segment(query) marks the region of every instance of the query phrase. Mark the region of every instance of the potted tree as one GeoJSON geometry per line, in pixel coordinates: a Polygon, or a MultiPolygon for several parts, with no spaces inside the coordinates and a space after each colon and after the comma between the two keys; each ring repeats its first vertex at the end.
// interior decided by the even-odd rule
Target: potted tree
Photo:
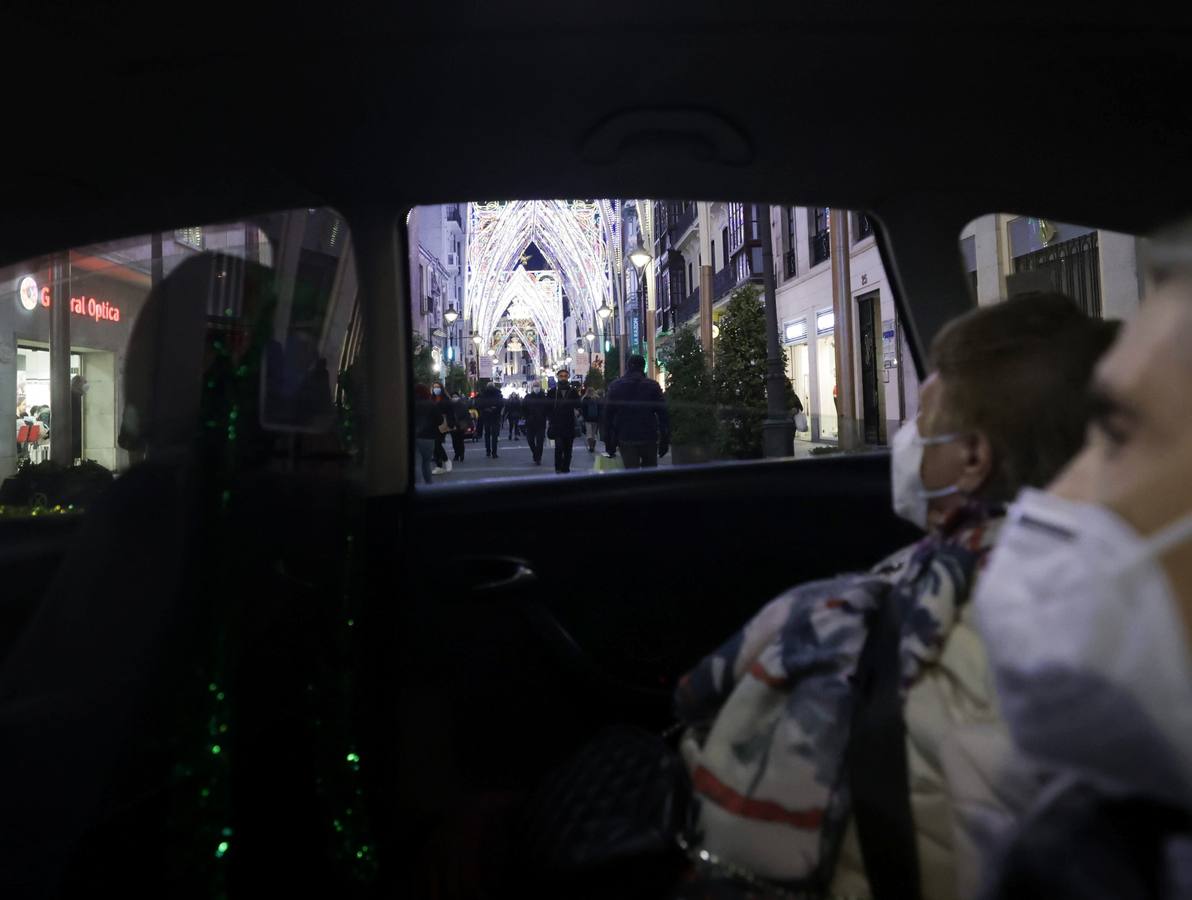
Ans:
{"type": "Polygon", "coordinates": [[[666,397],[670,422],[673,463],[679,465],[706,462],[715,458],[720,432],[717,415],[713,379],[708,367],[706,357],[693,328],[685,327],[677,333],[667,367],[668,375],[666,397]]]}
{"type": "MultiPolygon", "coordinates": [[[[721,427],[721,452],[729,459],[754,459],[763,457],[763,428],[767,407],[766,383],[767,355],[765,313],[761,300],[761,292],[755,285],[746,284],[734,291],[721,319],[720,336],[716,344],[715,391],[721,427]]],[[[787,410],[794,411],[795,393],[789,378],[784,378],[787,410]]]]}

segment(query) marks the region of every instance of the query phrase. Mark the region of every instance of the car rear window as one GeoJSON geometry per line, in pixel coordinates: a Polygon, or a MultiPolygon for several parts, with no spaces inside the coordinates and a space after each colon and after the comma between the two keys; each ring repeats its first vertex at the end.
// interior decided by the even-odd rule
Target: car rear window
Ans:
{"type": "Polygon", "coordinates": [[[661,467],[758,459],[767,455],[763,422],[768,417],[766,376],[768,328],[778,335],[783,456],[799,458],[884,447],[901,422],[915,414],[918,380],[882,260],[875,220],[862,211],[728,201],[617,199],[478,201],[416,207],[407,218],[414,392],[423,399],[414,421],[414,472],[423,487],[553,474],[610,474],[632,467],[641,453],[661,467]],[[644,399],[649,388],[625,388],[636,356],[645,380],[657,382],[661,400],[644,399]],[[847,265],[833,266],[833,227],[846,248],[847,265]],[[766,273],[772,276],[774,302],[766,304],[766,273]],[[771,253],[764,253],[765,220],[769,222],[771,253]],[[659,406],[666,422],[640,404],[659,406]]]}

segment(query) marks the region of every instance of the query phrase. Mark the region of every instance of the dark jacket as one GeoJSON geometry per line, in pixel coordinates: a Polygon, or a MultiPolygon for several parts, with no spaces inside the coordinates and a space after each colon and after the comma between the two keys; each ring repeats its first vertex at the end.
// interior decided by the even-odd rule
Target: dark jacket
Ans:
{"type": "Polygon", "coordinates": [[[648,378],[644,373],[631,372],[614,381],[609,387],[604,405],[604,419],[602,427],[606,445],[610,452],[621,442],[640,443],[669,443],[669,423],[664,395],[658,383],[648,378]]]}
{"type": "Polygon", "coordinates": [[[511,397],[506,403],[505,410],[505,415],[507,420],[512,423],[516,423],[520,418],[522,414],[522,400],[515,395],[511,397]]]}
{"type": "Polygon", "coordinates": [[[579,406],[580,397],[577,390],[569,383],[560,384],[547,393],[548,436],[554,439],[575,435],[575,419],[579,406]]]}
{"type": "Polygon", "coordinates": [[[546,425],[548,406],[546,394],[535,394],[531,391],[523,402],[523,411],[526,421],[526,428],[531,431],[544,429],[546,425]]]}
{"type": "Polygon", "coordinates": [[[499,425],[504,405],[504,400],[499,390],[492,386],[488,386],[476,404],[481,418],[486,427],[499,425]]]}
{"type": "Polygon", "coordinates": [[[583,418],[586,423],[595,422],[599,422],[601,418],[601,401],[595,397],[584,397],[581,402],[581,411],[583,418]]]}
{"type": "Polygon", "coordinates": [[[453,430],[456,426],[456,419],[455,410],[451,400],[445,393],[436,398],[432,401],[439,412],[446,420],[449,427],[453,430]]]}
{"type": "Polygon", "coordinates": [[[429,400],[417,400],[415,404],[415,438],[437,440],[441,437],[438,427],[443,420],[444,414],[438,405],[429,400]]]}
{"type": "Polygon", "coordinates": [[[471,417],[469,413],[468,402],[465,398],[461,397],[460,399],[451,401],[454,415],[456,428],[460,430],[467,430],[471,423],[471,417]]]}

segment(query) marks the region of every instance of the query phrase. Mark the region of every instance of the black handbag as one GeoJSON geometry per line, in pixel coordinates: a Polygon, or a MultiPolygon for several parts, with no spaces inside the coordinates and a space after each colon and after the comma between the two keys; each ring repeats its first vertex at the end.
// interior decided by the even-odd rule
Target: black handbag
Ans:
{"type": "Polygon", "coordinates": [[[531,798],[523,817],[522,844],[526,867],[542,885],[553,885],[567,896],[578,896],[610,886],[601,878],[614,878],[627,891],[623,896],[636,896],[639,889],[661,890],[674,883],[687,861],[676,840],[688,825],[692,793],[687,771],[679,755],[661,737],[628,726],[616,726],[603,732],[575,756],[546,776],[531,798]]]}

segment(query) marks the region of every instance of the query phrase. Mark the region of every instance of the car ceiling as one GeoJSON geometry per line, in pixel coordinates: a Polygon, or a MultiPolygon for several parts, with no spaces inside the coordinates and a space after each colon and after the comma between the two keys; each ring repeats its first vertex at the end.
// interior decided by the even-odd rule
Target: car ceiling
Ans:
{"type": "MultiPolygon", "coordinates": [[[[960,225],[983,212],[1016,211],[1128,231],[1144,231],[1185,212],[1192,183],[1192,97],[1185,89],[1190,15],[1174,20],[1139,8],[1124,22],[1119,4],[1068,4],[1052,11],[1015,0],[965,12],[951,4],[825,3],[696,0],[675,4],[532,0],[348,4],[207,4],[191,7],[53,1],[5,11],[9,63],[24,79],[10,80],[8,165],[4,167],[0,246],[9,262],[71,244],[282,207],[330,202],[344,208],[506,196],[633,196],[736,197],[871,209],[884,227],[954,240],[960,225]],[[680,123],[671,133],[635,132],[635,116],[680,123]],[[592,152],[611,126],[613,152],[592,152]],[[741,152],[716,155],[723,137],[741,152]]],[[[899,266],[907,280],[930,263],[905,257],[898,246],[899,266]]]]}

